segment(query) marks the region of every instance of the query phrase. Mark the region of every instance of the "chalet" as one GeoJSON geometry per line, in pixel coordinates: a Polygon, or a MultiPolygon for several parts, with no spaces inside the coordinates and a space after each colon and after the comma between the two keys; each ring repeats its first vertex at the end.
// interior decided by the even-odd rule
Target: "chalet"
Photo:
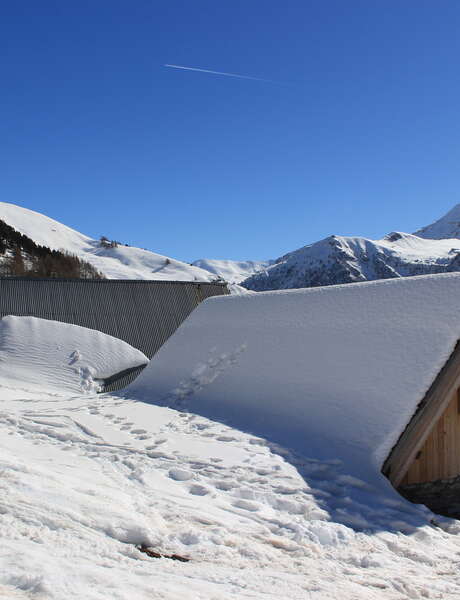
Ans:
{"type": "Polygon", "coordinates": [[[458,342],[453,352],[437,376],[385,462],[382,471],[402,494],[414,502],[426,504],[435,511],[450,516],[460,517],[460,342],[458,342]]]}

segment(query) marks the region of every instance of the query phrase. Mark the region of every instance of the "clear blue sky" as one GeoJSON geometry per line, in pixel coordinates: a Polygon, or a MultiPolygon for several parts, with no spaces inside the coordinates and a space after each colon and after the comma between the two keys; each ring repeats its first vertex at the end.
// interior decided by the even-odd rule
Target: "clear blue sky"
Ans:
{"type": "Polygon", "coordinates": [[[0,110],[0,200],[19,204],[44,213],[92,236],[103,235],[189,261],[202,257],[245,259],[272,258],[333,233],[380,237],[392,229],[411,231],[439,217],[460,200],[460,2],[454,0],[233,0],[21,0],[2,3],[0,18],[1,77],[0,110]],[[271,83],[165,68],[164,62],[270,79],[280,83],[271,83]]]}

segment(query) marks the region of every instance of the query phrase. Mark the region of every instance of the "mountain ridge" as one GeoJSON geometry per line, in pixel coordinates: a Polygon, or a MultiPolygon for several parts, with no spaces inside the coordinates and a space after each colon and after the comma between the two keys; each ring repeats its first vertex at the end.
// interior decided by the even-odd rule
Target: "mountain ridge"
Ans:
{"type": "Polygon", "coordinates": [[[359,236],[344,236],[332,235],[288,253],[275,260],[274,264],[242,281],[240,285],[252,291],[263,291],[321,286],[389,278],[460,271],[460,203],[435,222],[420,229],[413,234],[395,231],[388,234],[378,241],[359,236]]]}
{"type": "Polygon", "coordinates": [[[226,280],[234,293],[321,286],[389,278],[460,271],[460,204],[456,205],[441,218],[411,234],[398,231],[393,231],[377,241],[361,236],[345,236],[333,235],[285,254],[276,260],[258,261],[241,261],[206,259],[199,259],[190,264],[143,249],[129,246],[103,238],[96,240],[38,212],[12,204],[0,202],[0,219],[39,245],[73,254],[91,265],[104,276],[111,279],[153,279],[187,281],[207,281],[226,280]]]}
{"type": "Polygon", "coordinates": [[[153,279],[187,281],[197,281],[210,282],[216,279],[215,275],[203,269],[154,252],[117,243],[110,244],[100,240],[96,240],[38,212],[12,204],[0,202],[0,218],[17,231],[31,239],[38,245],[47,247],[53,250],[63,250],[80,258],[90,264],[108,279],[153,279]]]}
{"type": "Polygon", "coordinates": [[[460,238],[460,204],[457,204],[442,217],[431,224],[420,229],[413,234],[427,239],[445,239],[460,238]]]}

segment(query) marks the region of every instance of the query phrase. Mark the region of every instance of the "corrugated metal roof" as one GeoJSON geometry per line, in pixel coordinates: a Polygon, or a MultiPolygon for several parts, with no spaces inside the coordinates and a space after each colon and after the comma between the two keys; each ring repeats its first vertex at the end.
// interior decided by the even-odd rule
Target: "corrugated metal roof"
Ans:
{"type": "MultiPolygon", "coordinates": [[[[210,296],[229,294],[226,284],[176,281],[119,280],[99,279],[92,280],[72,279],[49,279],[9,277],[0,279],[0,318],[7,315],[32,316],[74,324],[94,329],[121,339],[138,349],[151,358],[199,303],[210,296]]],[[[127,383],[122,379],[110,383],[110,391],[121,388],[127,383]]],[[[138,373],[127,376],[132,380],[138,373]]]]}

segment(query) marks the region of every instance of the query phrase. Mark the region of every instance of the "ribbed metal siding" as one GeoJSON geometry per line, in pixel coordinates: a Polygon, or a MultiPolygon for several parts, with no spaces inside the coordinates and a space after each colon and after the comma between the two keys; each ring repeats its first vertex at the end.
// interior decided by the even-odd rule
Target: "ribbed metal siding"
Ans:
{"type": "Polygon", "coordinates": [[[151,358],[199,303],[207,297],[229,294],[226,284],[164,281],[128,280],[95,280],[0,278],[0,318],[7,315],[32,316],[79,325],[100,331],[121,339],[138,349],[151,358]]]}

